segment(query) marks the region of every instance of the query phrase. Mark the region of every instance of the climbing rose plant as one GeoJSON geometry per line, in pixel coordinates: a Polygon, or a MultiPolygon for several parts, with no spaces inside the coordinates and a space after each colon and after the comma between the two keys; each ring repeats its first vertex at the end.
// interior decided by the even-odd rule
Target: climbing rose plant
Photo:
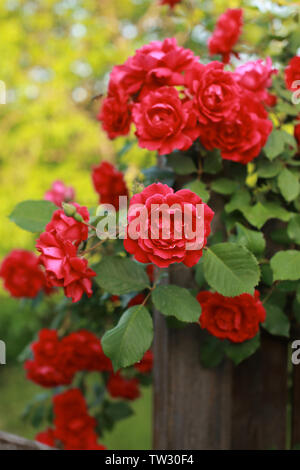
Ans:
{"type": "MultiPolygon", "coordinates": [[[[243,9],[228,9],[219,18],[207,44],[207,55],[199,58],[190,48],[180,46],[174,37],[152,42],[140,48],[122,64],[114,66],[111,72],[106,96],[102,98],[98,117],[109,139],[121,137],[126,141],[121,153],[126,156],[132,142],[159,155],[157,166],[146,168],[130,188],[122,172],[110,162],[103,161],[91,170],[91,177],[101,205],[95,210],[74,203],[75,192],[60,181],[55,181],[43,201],[22,201],[9,217],[23,229],[37,233],[36,248],[39,255],[16,249],[3,260],[0,273],[6,289],[15,297],[44,297],[56,314],[49,328],[44,328],[31,346],[25,362],[27,377],[49,391],[44,398],[44,409],[48,419],[46,430],[37,436],[41,442],[64,449],[102,449],[97,439],[117,421],[132,414],[129,402],[140,396],[140,386],[148,383],[152,367],[153,315],[154,310],[165,316],[168,323],[181,327],[188,323],[197,323],[206,339],[201,342],[201,361],[205,367],[218,366],[226,356],[238,364],[259,349],[262,329],[273,335],[289,337],[291,325],[300,321],[300,187],[299,178],[300,114],[299,95],[300,60],[296,50],[288,45],[281,56],[252,58],[239,56],[245,19],[243,9]],[[98,226],[113,209],[119,210],[119,219],[124,214],[120,198],[129,197],[124,232],[119,228],[115,237],[99,238],[98,226]],[[168,274],[179,263],[194,271],[197,288],[186,289],[169,283],[168,274]],[[202,240],[195,249],[187,250],[187,242],[196,241],[184,235],[185,221],[176,217],[188,206],[189,222],[193,229],[200,218],[198,208],[202,208],[202,240]],[[89,375],[97,372],[100,381],[88,395],[89,375]],[[152,220],[156,214],[153,205],[165,207],[156,221],[154,238],[152,220]],[[53,305],[52,298],[56,291],[64,292],[64,298],[53,305]],[[165,220],[169,221],[169,236],[164,238],[165,220]],[[129,231],[132,224],[137,228],[137,236],[129,231]]],[[[35,402],[29,406],[26,414],[35,420],[40,406],[35,402]]],[[[175,13],[181,2],[162,0],[175,13]]]]}

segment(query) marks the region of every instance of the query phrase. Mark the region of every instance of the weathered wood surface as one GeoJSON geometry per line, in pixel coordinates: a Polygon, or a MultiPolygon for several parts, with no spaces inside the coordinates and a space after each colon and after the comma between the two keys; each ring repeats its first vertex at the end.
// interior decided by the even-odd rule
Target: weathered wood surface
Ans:
{"type": "Polygon", "coordinates": [[[261,347],[255,354],[235,368],[233,368],[232,385],[232,430],[231,449],[256,450],[285,449],[286,441],[287,403],[288,397],[287,342],[263,333],[261,347]]]}
{"type": "Polygon", "coordinates": [[[40,443],[35,441],[31,441],[18,436],[12,434],[6,433],[0,431],[0,451],[5,450],[53,450],[53,449],[40,443]]]}
{"type": "MultiPolygon", "coordinates": [[[[230,402],[231,382],[230,363],[225,363],[217,369],[208,370],[202,367],[199,359],[202,333],[198,326],[194,325],[181,329],[167,327],[165,318],[158,312],[155,316],[155,329],[154,352],[155,361],[154,374],[154,449],[230,449],[230,419],[231,413],[230,402]]],[[[170,270],[170,282],[184,287],[192,285],[191,270],[177,264],[176,268],[170,270]]]]}

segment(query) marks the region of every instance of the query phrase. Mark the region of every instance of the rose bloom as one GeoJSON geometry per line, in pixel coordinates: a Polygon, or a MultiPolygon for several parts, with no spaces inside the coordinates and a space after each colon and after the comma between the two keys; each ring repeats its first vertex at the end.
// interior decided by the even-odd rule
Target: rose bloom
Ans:
{"type": "Polygon", "coordinates": [[[300,81],[300,56],[295,56],[290,60],[289,64],[285,70],[285,80],[287,88],[292,91],[296,91],[300,87],[300,83],[296,84],[293,82],[300,81]]]}
{"type": "Polygon", "coordinates": [[[63,206],[62,205],[62,202],[70,202],[74,200],[75,198],[75,192],[73,187],[67,187],[62,181],[58,180],[52,183],[51,189],[46,192],[43,198],[52,202],[59,207],[63,206]]]}
{"type": "Polygon", "coordinates": [[[260,59],[256,61],[250,61],[236,68],[234,73],[234,77],[238,84],[249,92],[253,94],[253,98],[257,100],[265,101],[269,101],[269,95],[266,89],[272,86],[272,75],[277,74],[279,70],[272,68],[272,61],[270,57],[267,57],[264,64],[264,61],[260,59]]]}
{"type": "MultiPolygon", "coordinates": [[[[181,190],[174,193],[174,190],[165,184],[157,183],[147,187],[140,193],[133,196],[130,202],[128,214],[128,235],[124,242],[124,246],[127,252],[134,255],[135,260],[143,263],[147,263],[151,262],[160,268],[167,267],[173,263],[183,262],[187,266],[191,267],[197,263],[202,255],[202,249],[206,245],[208,236],[210,232],[210,226],[214,213],[205,203],[204,206],[204,227],[203,240],[199,247],[195,245],[195,249],[187,249],[187,243],[191,243],[200,241],[196,237],[192,238],[190,233],[186,234],[186,228],[183,224],[184,219],[183,214],[188,208],[189,224],[189,229],[195,231],[198,214],[196,211],[196,205],[203,204],[201,198],[190,190],[181,190]],[[157,226],[157,210],[151,207],[152,204],[160,205],[165,203],[163,222],[160,217],[157,226]],[[137,239],[130,238],[130,226],[135,225],[138,220],[137,239]],[[167,240],[162,237],[162,230],[170,228],[170,236],[167,240]],[[140,222],[139,217],[143,207],[146,218],[140,222]],[[153,233],[154,229],[157,233],[154,238],[153,233]],[[178,212],[180,216],[180,220],[178,222],[178,212]],[[174,210],[173,204],[177,205],[174,210]],[[169,227],[166,227],[166,222],[169,227]]],[[[188,248],[192,248],[189,244],[188,248]]]]}
{"type": "Polygon", "coordinates": [[[120,372],[111,374],[107,383],[107,390],[113,398],[122,398],[130,400],[134,400],[140,396],[139,383],[138,379],[134,378],[128,379],[123,377],[120,372]]]}
{"type": "Polygon", "coordinates": [[[100,341],[96,335],[86,330],[80,330],[80,331],[72,333],[62,339],[60,347],[61,351],[62,361],[64,365],[64,368],[80,371],[84,370],[89,371],[112,371],[112,366],[111,361],[104,353],[100,341]]]}
{"type": "Polygon", "coordinates": [[[137,363],[133,366],[141,373],[148,373],[152,371],[153,365],[153,352],[150,350],[148,350],[144,355],[140,362],[137,363]]]}
{"type": "Polygon", "coordinates": [[[259,298],[259,293],[256,289],[254,296],[246,293],[236,297],[225,297],[217,293],[207,292],[201,292],[197,295],[197,299],[201,306],[202,310],[200,318],[200,324],[202,328],[206,329],[214,336],[221,339],[228,339],[233,342],[238,343],[251,339],[259,332],[259,324],[265,321],[266,316],[266,312],[259,298]]]}
{"type": "Polygon", "coordinates": [[[53,400],[54,408],[54,425],[55,423],[54,436],[58,440],[63,444],[65,450],[87,450],[98,449],[100,450],[106,448],[97,444],[97,437],[95,433],[95,428],[97,423],[95,419],[88,414],[87,406],[84,397],[79,389],[71,389],[54,396],[53,400]]]}
{"type": "Polygon", "coordinates": [[[237,42],[241,34],[242,27],[243,23],[243,9],[227,9],[226,12],[221,15],[217,21],[217,25],[208,43],[209,51],[211,55],[220,54],[223,56],[223,63],[229,63],[230,54],[234,46],[237,42]]]}
{"type": "MultiPolygon", "coordinates": [[[[65,240],[68,240],[78,246],[80,243],[88,238],[88,226],[81,222],[76,221],[73,217],[66,216],[63,210],[58,210],[53,213],[51,221],[46,225],[46,231],[58,236],[65,240]]],[[[83,217],[84,221],[89,222],[89,213],[87,208],[83,206],[82,207],[75,203],[72,204],[76,207],[78,213],[83,217]]]]}
{"type": "Polygon", "coordinates": [[[144,97],[150,91],[166,85],[171,86],[176,85],[182,85],[184,81],[183,73],[187,71],[192,64],[197,60],[192,51],[178,46],[175,38],[167,38],[163,41],[154,41],[137,50],[134,56],[129,58],[123,65],[115,66],[111,72],[109,84],[108,94],[113,93],[116,88],[121,89],[127,94],[136,100],[140,92],[144,97]]]}
{"type": "Polygon", "coordinates": [[[50,447],[56,447],[56,445],[54,433],[53,429],[49,428],[44,431],[40,432],[35,436],[35,440],[41,443],[50,447]]]}
{"type": "Polygon", "coordinates": [[[230,160],[244,164],[246,164],[258,156],[261,150],[265,145],[272,130],[272,123],[268,119],[268,115],[263,106],[258,102],[252,99],[249,95],[245,95],[241,102],[241,108],[238,115],[235,119],[205,126],[201,128],[201,132],[200,139],[203,145],[209,150],[216,148],[220,149],[222,158],[226,160],[230,160]]]}
{"type": "Polygon", "coordinates": [[[163,87],[155,91],[153,91],[144,97],[140,103],[136,103],[133,108],[133,119],[136,126],[136,134],[140,147],[150,150],[157,150],[159,154],[169,154],[175,150],[186,150],[191,146],[198,136],[199,132],[197,126],[197,117],[192,105],[192,101],[181,101],[178,92],[175,88],[163,87]]]}
{"type": "Polygon", "coordinates": [[[109,96],[104,99],[98,116],[98,120],[102,122],[102,126],[111,140],[119,136],[126,135],[129,133],[131,122],[131,107],[128,101],[128,96],[124,93],[122,89],[113,91],[115,93],[110,93],[109,96]]]}
{"type": "Polygon", "coordinates": [[[106,161],[102,161],[98,166],[93,167],[92,178],[95,190],[100,196],[99,201],[102,204],[112,204],[118,211],[119,207],[119,196],[128,196],[128,191],[124,179],[123,173],[119,171],[110,163],[106,161]]]}
{"type": "Polygon", "coordinates": [[[34,358],[25,362],[25,369],[27,372],[27,379],[32,381],[44,387],[55,387],[61,385],[69,385],[71,382],[75,373],[75,370],[70,368],[64,368],[61,359],[61,348],[59,339],[56,330],[43,329],[39,333],[39,339],[31,345],[34,358]]]}
{"type": "Polygon", "coordinates": [[[240,90],[234,79],[234,75],[230,72],[224,71],[224,65],[219,62],[213,62],[207,65],[197,64],[186,73],[186,84],[194,96],[195,106],[197,110],[200,123],[218,122],[227,119],[234,118],[240,106],[240,90]]]}
{"type": "Polygon", "coordinates": [[[78,302],[84,293],[89,297],[92,295],[92,284],[91,277],[96,276],[96,273],[88,267],[88,263],[86,259],[77,257],[77,248],[68,240],[64,240],[60,237],[50,232],[43,232],[40,236],[36,244],[37,250],[41,252],[40,261],[45,268],[47,281],[50,286],[57,287],[62,286],[66,296],[72,298],[72,302],[78,302]]]}
{"type": "Polygon", "coordinates": [[[4,286],[6,290],[8,290],[13,297],[20,298],[24,297],[33,298],[44,288],[46,287],[46,281],[45,276],[39,265],[39,260],[37,256],[29,251],[23,250],[13,250],[10,254],[6,256],[2,262],[0,270],[0,277],[2,277],[4,281],[4,286]]]}

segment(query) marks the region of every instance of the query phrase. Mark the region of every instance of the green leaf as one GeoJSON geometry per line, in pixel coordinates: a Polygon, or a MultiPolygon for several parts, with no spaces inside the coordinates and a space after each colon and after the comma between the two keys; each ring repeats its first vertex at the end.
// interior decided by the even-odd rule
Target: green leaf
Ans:
{"type": "Polygon", "coordinates": [[[203,167],[204,173],[212,174],[216,174],[221,171],[222,167],[222,159],[219,150],[215,149],[214,151],[208,152],[207,153],[204,159],[203,167]]]}
{"type": "Polygon", "coordinates": [[[294,215],[296,216],[292,217],[288,224],[287,231],[288,235],[295,243],[300,244],[300,215],[294,215]]]}
{"type": "Polygon", "coordinates": [[[198,180],[195,180],[191,182],[184,186],[185,189],[189,189],[190,190],[197,194],[203,201],[203,202],[207,203],[209,199],[210,195],[206,188],[206,185],[202,182],[198,180]]]}
{"type": "Polygon", "coordinates": [[[157,287],[152,294],[152,299],[155,306],[161,313],[167,316],[173,316],[183,322],[198,322],[201,312],[201,307],[198,301],[190,293],[187,289],[172,285],[163,285],[157,287]]]}
{"type": "Polygon", "coordinates": [[[192,159],[182,153],[177,152],[171,154],[167,156],[167,166],[171,167],[178,175],[183,175],[190,174],[198,171],[192,159]]]}
{"type": "Polygon", "coordinates": [[[289,250],[285,251],[281,251],[275,254],[272,258],[270,262],[273,274],[274,281],[279,280],[296,280],[300,279],[300,252],[295,250],[289,250]]]}
{"type": "Polygon", "coordinates": [[[120,401],[118,402],[108,402],[105,408],[105,411],[113,421],[119,421],[128,418],[128,417],[133,415],[134,413],[132,409],[129,404],[124,401],[120,401]]]}
{"type": "Polygon", "coordinates": [[[297,198],[298,195],[300,190],[299,178],[297,177],[295,173],[292,172],[286,168],[284,168],[282,172],[279,174],[278,179],[278,186],[282,195],[288,203],[289,202],[290,202],[297,198]]]}
{"type": "Polygon", "coordinates": [[[244,189],[240,189],[233,195],[229,203],[225,205],[225,209],[227,213],[230,213],[236,210],[239,210],[244,207],[249,207],[249,206],[251,199],[250,193],[246,190],[244,189]]]}
{"type": "Polygon", "coordinates": [[[237,296],[243,293],[248,293],[253,294],[254,288],[259,283],[260,272],[256,258],[245,248],[233,243],[222,243],[213,246],[205,251],[204,260],[204,271],[205,277],[209,285],[218,292],[223,295],[232,297],[237,296]]]}
{"type": "Polygon", "coordinates": [[[167,168],[160,168],[155,166],[146,169],[142,171],[145,177],[145,183],[146,185],[150,185],[154,183],[161,182],[170,186],[172,186],[174,182],[175,176],[173,171],[167,168]]]}
{"type": "Polygon", "coordinates": [[[255,353],[260,346],[260,334],[257,334],[255,337],[242,343],[229,343],[226,347],[225,351],[227,356],[233,361],[235,365],[237,365],[255,353]]]}
{"type": "Polygon", "coordinates": [[[269,264],[263,264],[261,267],[261,281],[268,286],[272,286],[273,282],[273,273],[271,268],[269,264]]]}
{"type": "Polygon", "coordinates": [[[117,256],[104,257],[100,263],[93,267],[97,275],[96,281],[102,288],[112,294],[120,295],[135,291],[140,291],[149,286],[149,279],[143,267],[132,260],[128,258],[121,258],[117,256]]]}
{"type": "Polygon", "coordinates": [[[124,312],[116,326],[112,329],[107,331],[102,338],[102,345],[105,356],[106,355],[111,359],[115,371],[122,368],[132,365],[141,360],[145,352],[150,348],[153,337],[153,324],[152,319],[147,309],[142,305],[138,305],[130,308],[124,312]]]}
{"type": "Polygon", "coordinates": [[[27,200],[17,204],[8,218],[23,229],[32,232],[40,232],[44,231],[45,227],[50,221],[52,217],[53,212],[58,209],[52,202],[44,200],[27,200]]]}
{"type": "Polygon", "coordinates": [[[242,208],[242,212],[244,216],[251,224],[259,229],[261,229],[266,222],[271,219],[276,218],[281,220],[285,222],[289,221],[292,214],[274,202],[263,202],[265,203],[258,202],[253,206],[246,208],[242,208]]]}
{"type": "Polygon", "coordinates": [[[212,190],[218,193],[225,195],[229,195],[235,193],[239,185],[236,181],[233,181],[227,178],[219,178],[212,182],[211,187],[212,190]]]}
{"type": "Polygon", "coordinates": [[[222,361],[224,357],[225,353],[225,347],[226,343],[213,336],[207,336],[202,342],[200,348],[200,357],[202,365],[206,368],[213,368],[218,366],[222,361]]]}
{"type": "Polygon", "coordinates": [[[272,160],[282,153],[283,153],[284,149],[285,143],[282,132],[281,130],[274,129],[276,130],[273,130],[268,139],[267,143],[264,148],[265,155],[266,155],[269,160],[272,160]]]}
{"type": "Polygon", "coordinates": [[[282,167],[282,165],[280,161],[276,160],[273,162],[266,160],[262,160],[258,162],[257,169],[258,176],[261,178],[272,178],[278,175],[282,167]]]}
{"type": "Polygon", "coordinates": [[[263,234],[259,232],[247,229],[242,224],[238,223],[236,224],[237,230],[237,242],[243,246],[244,246],[250,251],[255,254],[261,254],[265,250],[266,244],[263,234]]]}
{"type": "Polygon", "coordinates": [[[289,337],[290,327],[290,323],[288,318],[281,309],[280,307],[269,302],[266,302],[264,306],[266,310],[267,314],[265,322],[263,323],[263,327],[271,334],[280,336],[289,337]]]}

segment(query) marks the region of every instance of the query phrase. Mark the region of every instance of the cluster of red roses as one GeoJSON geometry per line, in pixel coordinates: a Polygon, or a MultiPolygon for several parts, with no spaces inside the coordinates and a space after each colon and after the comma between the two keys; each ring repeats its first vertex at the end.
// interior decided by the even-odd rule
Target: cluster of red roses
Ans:
{"type": "Polygon", "coordinates": [[[72,203],[77,212],[77,219],[65,215],[64,211],[60,209],[54,212],[51,221],[46,227],[46,231],[42,233],[37,241],[36,246],[37,250],[41,253],[40,259],[40,263],[44,266],[48,285],[52,287],[63,286],[66,297],[72,298],[72,302],[77,302],[85,292],[89,298],[92,294],[92,283],[91,278],[97,274],[88,267],[88,263],[86,259],[78,256],[77,252],[79,244],[88,238],[88,228],[89,214],[86,207],[80,207],[77,203],[72,203]]]}
{"type": "MultiPolygon", "coordinates": [[[[278,72],[272,68],[271,59],[254,61],[237,68],[234,72],[225,71],[222,63],[215,61],[206,65],[202,64],[192,51],[178,46],[175,39],[168,38],[163,41],[155,41],[142,47],[122,65],[115,66],[111,72],[107,96],[104,100],[98,117],[110,138],[128,134],[132,121],[135,125],[137,138],[141,147],[157,151],[161,154],[168,154],[175,150],[187,150],[198,138],[207,149],[219,148],[223,158],[245,164],[257,157],[261,149],[266,143],[272,128],[272,124],[261,101],[269,105],[274,104],[274,97],[266,91],[271,84],[271,75],[278,72]]],[[[222,41],[223,33],[240,36],[242,10],[229,10],[219,21],[217,29],[210,42],[211,51],[217,52],[217,44],[229,45],[228,41],[222,41]],[[228,17],[234,28],[224,27],[228,17]],[[235,22],[235,17],[240,17],[240,22],[235,22]]]]}
{"type": "Polygon", "coordinates": [[[95,429],[97,423],[95,418],[91,417],[88,413],[87,406],[84,397],[79,389],[75,388],[56,395],[53,398],[54,420],[55,428],[49,428],[45,431],[41,432],[36,435],[36,440],[51,447],[61,448],[65,450],[105,450],[105,446],[98,444],[95,429]]]}
{"type": "MultiPolygon", "coordinates": [[[[31,345],[34,358],[27,360],[25,364],[28,379],[44,387],[54,387],[71,384],[76,373],[82,371],[92,371],[105,372],[109,374],[106,384],[106,389],[111,397],[133,400],[140,396],[139,381],[137,377],[129,378],[124,377],[121,372],[114,373],[110,359],[104,355],[99,339],[92,333],[86,330],[77,331],[59,339],[56,330],[44,329],[40,331],[38,340],[31,345]]],[[[48,445],[62,447],[67,450],[78,449],[101,449],[105,447],[97,445],[97,436],[95,432],[96,420],[88,415],[87,405],[83,396],[79,389],[70,389],[65,392],[54,396],[53,400],[55,429],[49,429],[37,435],[36,439],[48,445]]],[[[139,373],[144,374],[151,372],[153,365],[153,353],[149,350],[145,354],[142,360],[134,366],[139,373]]]]}
{"type": "Polygon", "coordinates": [[[93,333],[83,330],[69,334],[60,340],[56,330],[42,329],[39,333],[38,341],[34,342],[31,347],[34,356],[34,360],[27,360],[24,367],[27,371],[27,378],[44,387],[55,387],[61,385],[70,385],[76,372],[84,370],[89,371],[112,371],[112,367],[110,359],[105,356],[102,350],[101,344],[99,340],[93,333]]]}
{"type": "Polygon", "coordinates": [[[259,292],[256,290],[253,296],[249,294],[245,294],[235,297],[224,297],[218,293],[214,293],[207,291],[200,292],[197,297],[202,309],[200,320],[201,327],[206,329],[214,336],[221,339],[228,339],[233,342],[239,343],[253,338],[259,332],[259,324],[265,321],[266,316],[266,312],[261,301],[259,292]]]}
{"type": "MultiPolygon", "coordinates": [[[[70,385],[76,373],[82,371],[88,371],[109,372],[109,376],[107,388],[111,396],[123,398],[131,400],[139,397],[139,383],[137,379],[128,379],[122,376],[120,372],[114,374],[110,359],[104,354],[99,339],[92,333],[86,330],[81,330],[70,334],[60,339],[59,338],[56,330],[41,329],[38,340],[31,345],[34,358],[25,362],[25,368],[27,372],[27,378],[41,386],[50,388],[62,385],[70,385]]],[[[134,366],[139,372],[144,373],[150,372],[152,368],[153,358],[152,352],[148,350],[140,362],[134,366]]]]}

